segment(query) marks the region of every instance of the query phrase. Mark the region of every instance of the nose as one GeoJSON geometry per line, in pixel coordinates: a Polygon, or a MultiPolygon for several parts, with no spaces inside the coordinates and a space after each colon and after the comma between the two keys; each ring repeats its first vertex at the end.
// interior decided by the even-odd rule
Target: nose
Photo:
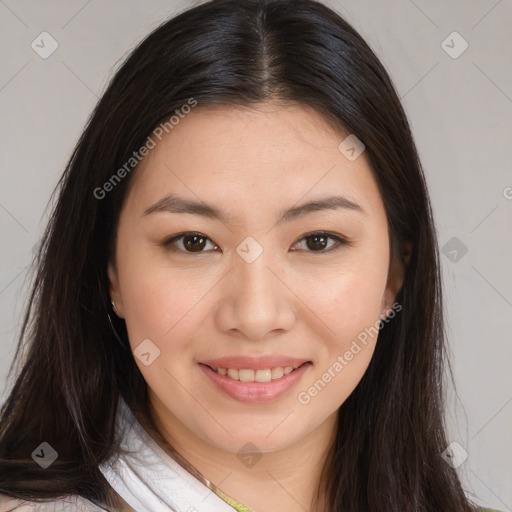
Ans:
{"type": "Polygon", "coordinates": [[[290,330],[296,320],[297,309],[294,303],[295,296],[285,279],[282,264],[278,264],[272,256],[270,249],[265,249],[259,257],[250,264],[237,254],[234,259],[233,267],[222,283],[220,304],[216,313],[216,321],[219,328],[224,332],[253,341],[264,340],[284,333],[290,330]]]}

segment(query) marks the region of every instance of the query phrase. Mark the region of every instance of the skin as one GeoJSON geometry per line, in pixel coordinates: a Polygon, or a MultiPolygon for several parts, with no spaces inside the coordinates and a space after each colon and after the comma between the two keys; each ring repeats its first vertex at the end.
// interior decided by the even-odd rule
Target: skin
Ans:
{"type": "Polygon", "coordinates": [[[365,152],[351,162],[337,148],[348,134],[331,128],[317,112],[306,106],[266,104],[248,109],[213,107],[193,109],[148,155],[134,174],[119,218],[115,258],[108,266],[111,298],[115,301],[117,314],[125,319],[132,350],[148,337],[161,352],[149,367],[134,358],[149,387],[154,423],[159,433],[199,471],[228,494],[256,512],[272,510],[311,511],[321,470],[335,433],[337,410],[360,381],[373,355],[377,337],[369,337],[366,345],[307,405],[298,402],[298,393],[306,390],[346,352],[357,335],[374,324],[391,307],[402,284],[403,268],[391,263],[386,211],[365,152]],[[313,362],[297,385],[279,398],[265,403],[243,403],[218,390],[197,366],[199,361],[234,355],[260,356],[273,354],[300,357],[313,362]],[[143,215],[144,211],[168,194],[211,203],[226,214],[228,223],[191,214],[159,212],[143,215]],[[349,209],[321,210],[276,226],[280,210],[333,194],[342,195],[359,204],[365,213],[349,209]],[[202,253],[187,252],[182,239],[174,243],[175,253],[162,245],[165,240],[184,231],[200,232],[208,238],[202,253]],[[335,241],[331,239],[323,252],[303,238],[308,232],[327,230],[351,241],[329,252],[335,241]],[[249,235],[263,247],[263,253],[251,264],[240,257],[235,248],[249,235]],[[247,467],[236,454],[247,442],[255,445],[262,456],[254,466],[247,467]]]}

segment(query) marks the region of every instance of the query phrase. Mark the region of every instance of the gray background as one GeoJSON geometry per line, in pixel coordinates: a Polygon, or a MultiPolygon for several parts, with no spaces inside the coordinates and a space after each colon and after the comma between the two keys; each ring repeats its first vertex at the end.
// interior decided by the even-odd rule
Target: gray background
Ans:
{"type": "MultiPolygon", "coordinates": [[[[461,0],[457,1],[397,0],[392,2],[332,0],[326,3],[340,12],[366,39],[389,70],[409,116],[430,189],[441,246],[448,329],[457,394],[451,391],[448,416],[450,440],[459,443],[470,455],[458,468],[468,493],[481,504],[512,511],[512,387],[511,383],[512,273],[510,262],[512,251],[512,128],[512,4],[510,0],[461,0]],[[451,58],[463,49],[463,40],[449,35],[456,30],[470,46],[458,57],[451,58]]],[[[6,379],[29,286],[29,269],[34,247],[48,218],[48,200],[88,117],[124,54],[163,20],[193,4],[189,1],[83,0],[64,1],[0,0],[1,65],[0,70],[1,147],[0,156],[0,326],[0,399],[4,400],[10,384],[6,379]],[[30,45],[45,30],[59,43],[56,51],[44,60],[30,45]]]]}

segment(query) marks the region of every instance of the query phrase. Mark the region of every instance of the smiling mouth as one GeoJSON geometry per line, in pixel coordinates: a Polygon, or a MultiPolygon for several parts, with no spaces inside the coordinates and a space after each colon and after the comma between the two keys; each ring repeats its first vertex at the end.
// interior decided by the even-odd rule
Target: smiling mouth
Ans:
{"type": "Polygon", "coordinates": [[[277,367],[265,369],[244,369],[230,368],[214,367],[207,365],[210,369],[219,375],[224,376],[236,381],[247,382],[258,382],[262,383],[269,382],[280,379],[280,378],[293,372],[308,362],[305,362],[304,364],[284,367],[277,367]]]}

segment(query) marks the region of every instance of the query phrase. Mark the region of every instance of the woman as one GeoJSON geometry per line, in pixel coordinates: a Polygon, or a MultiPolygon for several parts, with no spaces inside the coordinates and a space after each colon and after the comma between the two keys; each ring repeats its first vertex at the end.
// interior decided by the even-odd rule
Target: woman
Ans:
{"type": "Polygon", "coordinates": [[[116,74],[91,117],[60,182],[58,200],[38,257],[38,271],[21,337],[29,344],[16,383],[2,410],[0,433],[0,487],[4,510],[31,510],[37,501],[41,510],[262,511],[479,511],[466,497],[450,458],[442,414],[444,349],[440,273],[435,232],[424,177],[406,117],[386,71],[360,35],[333,11],[312,0],[214,0],[190,9],[159,27],[136,48],[116,74]]]}

